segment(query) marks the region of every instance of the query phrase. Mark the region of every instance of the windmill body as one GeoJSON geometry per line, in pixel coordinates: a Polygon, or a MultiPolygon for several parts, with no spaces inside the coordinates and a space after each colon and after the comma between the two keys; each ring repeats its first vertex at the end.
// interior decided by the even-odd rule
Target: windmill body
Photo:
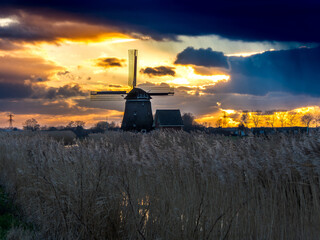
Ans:
{"type": "Polygon", "coordinates": [[[165,96],[174,94],[173,89],[168,87],[161,87],[151,88],[147,91],[136,87],[137,77],[137,59],[138,51],[135,49],[129,51],[129,76],[128,85],[132,87],[132,90],[128,93],[124,91],[99,91],[91,92],[91,99],[97,101],[102,100],[108,100],[108,97],[116,95],[126,96],[124,98],[126,101],[125,105],[125,109],[122,124],[120,128],[126,131],[148,131],[152,130],[153,122],[153,118],[151,104],[150,100],[152,95],[165,96]]]}
{"type": "Polygon", "coordinates": [[[153,123],[153,118],[151,104],[150,100],[151,98],[149,94],[143,90],[139,88],[133,88],[128,94],[125,98],[126,99],[124,115],[121,128],[126,131],[151,131],[153,123]]]}

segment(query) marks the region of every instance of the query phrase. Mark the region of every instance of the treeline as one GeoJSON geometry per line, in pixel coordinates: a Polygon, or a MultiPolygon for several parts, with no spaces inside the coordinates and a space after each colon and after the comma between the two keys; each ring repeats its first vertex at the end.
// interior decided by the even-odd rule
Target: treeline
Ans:
{"type": "Polygon", "coordinates": [[[36,119],[33,118],[31,119],[26,120],[23,126],[23,130],[30,131],[71,131],[76,134],[77,137],[85,137],[92,133],[104,133],[107,131],[116,131],[120,130],[120,126],[118,125],[114,122],[100,121],[96,123],[93,127],[89,128],[85,128],[86,123],[83,121],[71,121],[65,126],[41,126],[36,119]]]}
{"type": "MultiPolygon", "coordinates": [[[[203,131],[211,133],[216,133],[217,129],[230,128],[238,128],[239,130],[243,130],[251,128],[275,128],[298,127],[304,127],[308,128],[312,126],[316,127],[320,126],[320,112],[308,112],[302,113],[291,111],[287,112],[283,111],[271,111],[267,112],[257,111],[244,111],[240,113],[229,113],[224,112],[222,116],[218,118],[214,124],[206,122],[198,122],[194,115],[191,113],[186,113],[182,114],[182,118],[184,125],[183,130],[188,132],[197,131],[203,131]]],[[[93,133],[104,133],[107,131],[121,131],[121,126],[115,122],[101,121],[97,122],[93,127],[86,128],[86,122],[82,121],[70,121],[66,126],[41,126],[36,119],[32,118],[25,121],[23,125],[23,130],[34,131],[71,131],[76,134],[77,137],[85,137],[93,133]]]]}
{"type": "Polygon", "coordinates": [[[294,110],[290,111],[269,111],[263,112],[258,110],[254,111],[247,111],[237,112],[233,111],[229,114],[227,111],[223,111],[222,115],[214,120],[216,121],[204,121],[200,119],[198,120],[202,121],[198,124],[208,127],[219,127],[223,128],[230,127],[237,127],[241,126],[247,128],[252,128],[267,127],[271,128],[298,127],[316,127],[320,126],[320,111],[314,109],[311,111],[298,111],[294,110]]]}

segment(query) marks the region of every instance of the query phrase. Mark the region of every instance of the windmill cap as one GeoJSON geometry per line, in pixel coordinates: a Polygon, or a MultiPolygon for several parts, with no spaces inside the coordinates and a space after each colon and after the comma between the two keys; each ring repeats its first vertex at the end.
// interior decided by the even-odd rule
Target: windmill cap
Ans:
{"type": "Polygon", "coordinates": [[[150,95],[145,91],[139,88],[135,88],[133,89],[129,92],[125,98],[126,99],[151,99],[150,95]]]}

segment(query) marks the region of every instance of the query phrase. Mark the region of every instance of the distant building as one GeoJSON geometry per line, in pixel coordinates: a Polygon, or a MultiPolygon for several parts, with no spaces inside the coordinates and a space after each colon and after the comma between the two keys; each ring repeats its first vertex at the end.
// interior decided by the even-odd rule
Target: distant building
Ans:
{"type": "Polygon", "coordinates": [[[182,130],[183,126],[183,122],[180,111],[179,109],[175,110],[156,110],[156,112],[154,122],[154,128],[157,129],[165,129],[182,130]]]}

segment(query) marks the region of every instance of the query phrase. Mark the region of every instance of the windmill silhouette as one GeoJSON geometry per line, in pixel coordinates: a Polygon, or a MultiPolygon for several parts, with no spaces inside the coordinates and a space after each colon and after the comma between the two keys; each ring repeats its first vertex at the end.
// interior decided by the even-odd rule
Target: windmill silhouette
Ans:
{"type": "Polygon", "coordinates": [[[120,95],[126,100],[124,114],[122,124],[120,128],[126,131],[148,131],[152,130],[153,120],[152,110],[151,105],[150,99],[152,99],[151,95],[152,96],[166,96],[174,94],[174,89],[170,87],[166,86],[148,87],[147,89],[137,88],[137,64],[138,50],[132,48],[129,52],[129,75],[128,84],[131,88],[130,92],[122,91],[92,91],[90,94],[92,100],[97,101],[101,101],[110,100],[109,96],[120,95]]]}

